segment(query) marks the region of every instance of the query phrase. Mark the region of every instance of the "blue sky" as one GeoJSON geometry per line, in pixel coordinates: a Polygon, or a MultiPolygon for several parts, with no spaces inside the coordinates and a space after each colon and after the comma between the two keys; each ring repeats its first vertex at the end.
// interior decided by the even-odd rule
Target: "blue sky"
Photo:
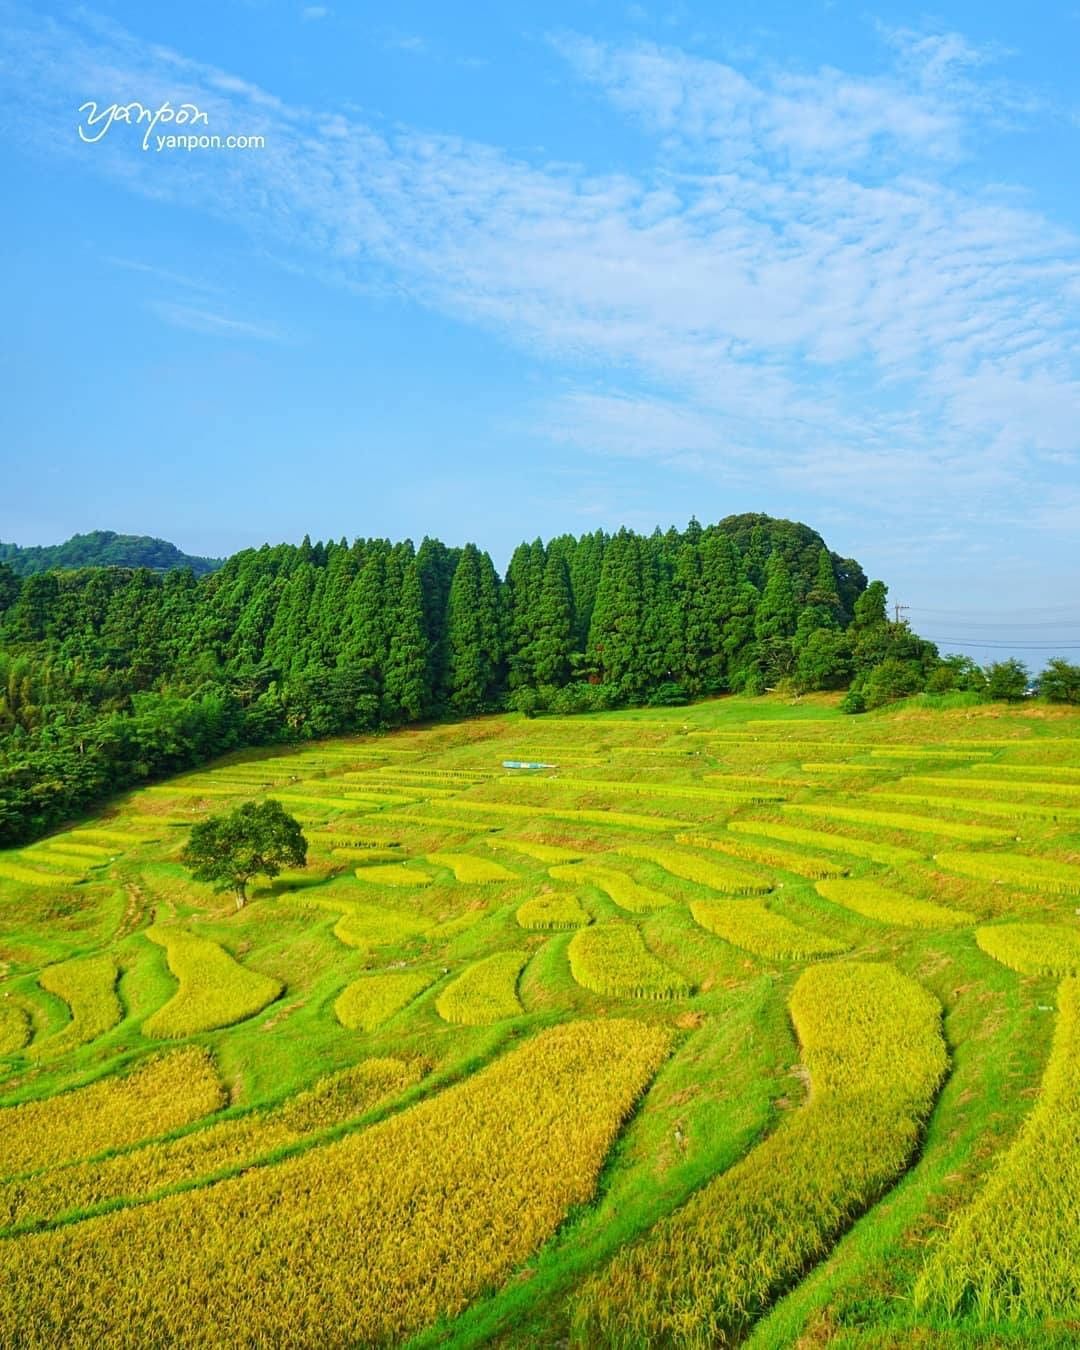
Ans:
{"type": "Polygon", "coordinates": [[[502,564],[520,538],[628,524],[645,529],[752,509],[802,519],[888,584],[920,630],[990,659],[1015,648],[1039,665],[1044,642],[1080,657],[1080,321],[1080,98],[1075,83],[1080,7],[1067,4],[854,5],[845,3],[349,5],[190,0],[183,5],[0,3],[5,324],[0,342],[5,467],[0,539],[44,544],[93,527],[162,535],[192,552],[219,554],[266,541],[378,534],[479,541],[502,564]],[[263,136],[262,149],[142,149],[143,129],[116,123],[93,144],[78,137],[87,102],[196,105],[213,134],[263,136]]]}

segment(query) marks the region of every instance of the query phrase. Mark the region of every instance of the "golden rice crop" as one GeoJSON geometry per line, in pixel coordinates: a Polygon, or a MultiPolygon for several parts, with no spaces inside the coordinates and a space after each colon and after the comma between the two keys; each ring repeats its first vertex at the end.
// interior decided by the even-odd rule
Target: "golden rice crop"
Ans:
{"type": "Polygon", "coordinates": [[[86,1158],[176,1129],[219,1109],[226,1099],[209,1055],[202,1048],[190,1047],[142,1062],[134,1071],[122,1076],[111,1076],[57,1096],[0,1109],[0,1178],[86,1158]]]}
{"type": "Polygon", "coordinates": [[[763,901],[743,900],[717,903],[707,902],[691,902],[690,912],[699,925],[730,943],[754,954],[773,959],[798,960],[842,952],[851,948],[849,944],[813,932],[768,909],[763,901]]]}
{"type": "Polygon", "coordinates": [[[539,814],[548,819],[592,823],[662,832],[686,828],[685,822],[640,814],[606,810],[554,807],[545,802],[541,812],[536,806],[496,802],[457,799],[452,804],[454,810],[484,815],[535,819],[539,814]]]}
{"type": "Polygon", "coordinates": [[[332,1144],[208,1187],[0,1245],[0,1339],[27,1346],[176,1344],[397,1345],[440,1316],[454,1317],[481,1291],[498,1285],[554,1233],[569,1211],[592,1198],[598,1173],[623,1121],[669,1049],[668,1032],[634,1022],[606,1019],[560,1026],[539,1034],[460,1084],[383,1122],[332,1144]]]}
{"type": "Polygon", "coordinates": [[[661,891],[643,885],[616,869],[588,863],[552,866],[548,872],[554,879],[576,884],[587,884],[592,885],[604,892],[620,907],[634,913],[648,913],[674,903],[674,898],[661,891]]]}
{"type": "Polygon", "coordinates": [[[522,928],[538,930],[565,930],[583,927],[591,923],[591,917],[572,893],[552,893],[538,896],[524,902],[516,911],[517,922],[522,928]]]}
{"type": "Polygon", "coordinates": [[[973,914],[909,896],[871,881],[842,879],[816,882],[817,892],[829,901],[878,922],[907,927],[923,928],[948,927],[975,923],[976,919],[973,914]]]}
{"type": "Polygon", "coordinates": [[[63,1000],[70,1008],[71,1020],[58,1034],[35,1044],[31,1052],[36,1057],[51,1058],[92,1040],[119,1023],[123,1014],[116,990],[118,969],[112,955],[103,954],[84,958],[69,960],[46,967],[41,973],[38,981],[42,988],[63,1000]]]}
{"type": "Polygon", "coordinates": [[[915,1287],[916,1306],[957,1316],[972,1312],[985,1321],[999,1322],[1020,1319],[1076,1319],[1080,1306],[1080,1262],[1076,1261],[1080,1231],[1080,993],[1080,979],[1064,979],[1058,993],[1059,1014],[1052,1049],[1038,1101],[1012,1146],[1001,1156],[974,1202],[959,1213],[934,1247],[915,1287]]]}
{"type": "Polygon", "coordinates": [[[955,788],[970,791],[974,789],[998,797],[1007,797],[1013,800],[1022,794],[1045,795],[1057,795],[1070,799],[1080,798],[1080,783],[1066,783],[1050,781],[1014,781],[1002,778],[950,777],[911,775],[904,778],[902,783],[922,786],[955,788]]]}
{"type": "Polygon", "coordinates": [[[280,995],[283,987],[276,979],[250,970],[241,965],[217,943],[179,928],[153,926],[146,930],[146,937],[165,948],[169,967],[180,983],[172,998],[143,1024],[143,1034],[153,1037],[182,1037],[227,1026],[255,1015],[280,995]]]}
{"type": "Polygon", "coordinates": [[[938,1004],[925,990],[890,966],[855,962],[817,965],[801,974],[789,1006],[813,1088],[808,1103],[738,1163],[697,1192],[684,1207],[657,1224],[643,1240],[622,1249],[608,1266],[584,1284],[575,1305],[575,1332],[582,1345],[718,1347],[736,1344],[770,1303],[803,1271],[822,1258],[842,1231],[879,1196],[909,1162],[947,1064],[938,1004]]]}
{"type": "Polygon", "coordinates": [[[770,802],[783,800],[783,794],[764,787],[753,786],[737,789],[714,788],[709,786],[645,781],[577,778],[560,775],[553,779],[519,779],[515,781],[532,785],[554,782],[561,787],[592,791],[607,790],[613,795],[620,797],[629,795],[674,797],[722,803],[770,802]]]}
{"type": "Polygon", "coordinates": [[[0,1055],[9,1055],[17,1052],[25,1046],[30,1038],[31,1028],[30,1020],[24,1008],[6,997],[0,1000],[0,1055]]]}
{"type": "Polygon", "coordinates": [[[104,846],[77,839],[70,833],[48,837],[39,844],[23,852],[28,856],[38,852],[68,854],[73,856],[101,860],[109,859],[113,851],[104,846]]]}
{"type": "Polygon", "coordinates": [[[615,921],[581,929],[571,939],[568,950],[571,973],[578,984],[596,993],[619,998],[667,999],[689,995],[693,988],[687,980],[660,960],[647,948],[639,930],[631,924],[615,921]]]}
{"type": "Polygon", "coordinates": [[[363,866],[368,866],[386,862],[391,862],[400,856],[397,850],[390,848],[380,848],[364,843],[360,844],[341,845],[334,847],[330,850],[331,857],[363,866]]]}
{"type": "Polygon", "coordinates": [[[886,764],[856,763],[843,760],[830,762],[808,762],[801,765],[802,771],[810,773],[843,774],[871,772],[894,772],[894,766],[886,764]]]}
{"type": "Polygon", "coordinates": [[[618,852],[651,862],[676,876],[727,894],[736,895],[766,894],[774,888],[770,880],[746,871],[683,851],[632,845],[621,847],[618,852]]]}
{"type": "Polygon", "coordinates": [[[84,878],[90,867],[96,865],[83,856],[72,855],[58,849],[37,846],[36,848],[24,850],[20,855],[23,861],[33,866],[40,866],[59,873],[70,884],[76,884],[84,878]]]}
{"type": "Polygon", "coordinates": [[[489,847],[512,850],[547,864],[571,863],[578,860],[583,856],[580,850],[526,840],[504,838],[485,840],[489,847]]]}
{"type": "Polygon", "coordinates": [[[1013,853],[947,853],[934,854],[934,861],[946,869],[975,879],[1049,893],[1067,895],[1080,895],[1080,866],[1044,857],[1034,857],[1013,853]]]}
{"type": "Polygon", "coordinates": [[[874,800],[888,801],[903,805],[926,807],[1014,819],[1018,818],[1080,820],[1080,810],[1025,802],[1007,801],[993,801],[967,794],[954,797],[927,794],[909,786],[904,790],[874,792],[874,800]]]}
{"type": "Polygon", "coordinates": [[[0,877],[26,885],[37,886],[66,886],[72,884],[72,876],[27,866],[19,861],[20,854],[0,854],[0,877]]]}
{"type": "Polygon", "coordinates": [[[991,756],[996,752],[990,749],[967,747],[963,748],[940,746],[942,747],[904,745],[906,746],[876,747],[869,750],[872,756],[884,758],[924,758],[947,759],[979,759],[991,756]]]}
{"type": "Polygon", "coordinates": [[[432,878],[430,874],[415,867],[402,864],[379,865],[357,868],[354,872],[358,879],[366,883],[395,887],[418,887],[430,885],[432,878]]]}
{"type": "Polygon", "coordinates": [[[153,834],[109,827],[96,827],[82,827],[70,837],[81,840],[85,838],[92,842],[98,842],[110,847],[110,851],[116,851],[116,846],[129,847],[156,841],[157,836],[153,834]]]}
{"type": "Polygon", "coordinates": [[[990,843],[1003,841],[1013,837],[1013,832],[994,827],[963,824],[914,814],[851,807],[837,806],[831,802],[825,803],[784,805],[781,809],[786,812],[802,815],[825,816],[832,820],[848,823],[864,824],[883,829],[938,835],[968,842],[990,843]]]}
{"type": "Polygon", "coordinates": [[[0,1185],[0,1231],[37,1224],[77,1211],[84,1212],[106,1204],[145,1199],[173,1186],[193,1183],[253,1164],[280,1149],[293,1146],[328,1129],[358,1117],[417,1082],[421,1075],[421,1063],[386,1058],[364,1060],[355,1066],[325,1078],[276,1107],[210,1123],[179,1138],[143,1144],[108,1158],[49,1169],[34,1176],[0,1185]]]}
{"type": "MultiPolygon", "coordinates": [[[[1061,765],[1042,764],[1038,765],[1025,765],[998,763],[989,763],[977,765],[977,773],[992,773],[1002,786],[1010,785],[1014,777],[1023,776],[1042,777],[1048,774],[1058,775],[1063,782],[1080,782],[1080,768],[1061,765]]],[[[1045,744],[1047,738],[1041,738],[1045,744]]]]}
{"type": "Polygon", "coordinates": [[[436,1011],[447,1022],[468,1025],[487,1025],[524,1012],[517,995],[518,978],[530,955],[523,951],[504,951],[485,958],[470,966],[441,992],[435,1002],[436,1011]]]}
{"type": "Polygon", "coordinates": [[[356,903],[343,898],[311,896],[301,894],[298,898],[303,905],[341,914],[334,930],[335,935],[346,945],[364,948],[398,944],[427,931],[431,926],[431,921],[419,915],[393,909],[385,905],[356,903]]]}
{"type": "MultiPolygon", "coordinates": [[[[388,822],[411,825],[423,828],[440,828],[472,834],[493,832],[501,828],[499,824],[439,815],[423,815],[389,811],[379,813],[378,823],[388,822]]],[[[459,802],[447,803],[456,808],[459,802]]]]}
{"type": "Polygon", "coordinates": [[[1080,929],[1057,924],[1029,923],[1009,923],[982,927],[976,929],[976,942],[982,950],[999,962],[1023,974],[1050,976],[1073,975],[1080,973],[1080,929]]]}
{"type": "Polygon", "coordinates": [[[369,1032],[375,1029],[406,1006],[434,981],[434,975],[420,971],[400,970],[362,976],[348,985],[335,1001],[334,1010],[339,1022],[348,1029],[369,1032]]]}
{"type": "Polygon", "coordinates": [[[693,847],[713,849],[743,860],[769,867],[782,869],[809,879],[845,876],[849,870],[845,865],[832,859],[816,857],[780,848],[740,841],[729,838],[687,834],[675,834],[675,842],[693,847]]]}
{"type": "Polygon", "coordinates": [[[729,821],[727,828],[733,831],[808,847],[844,853],[854,857],[862,857],[891,867],[921,860],[922,855],[915,850],[825,831],[763,821],[729,821]]]}
{"type": "Polygon", "coordinates": [[[426,855],[427,861],[437,866],[445,867],[453,872],[456,880],[461,883],[477,884],[513,881],[517,879],[514,873],[496,862],[466,854],[446,853],[434,853],[426,855]]]}

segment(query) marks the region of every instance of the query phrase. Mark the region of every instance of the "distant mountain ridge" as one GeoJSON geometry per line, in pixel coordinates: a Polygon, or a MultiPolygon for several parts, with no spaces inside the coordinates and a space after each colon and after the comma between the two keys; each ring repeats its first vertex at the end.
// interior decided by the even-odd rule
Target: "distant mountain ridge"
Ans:
{"type": "Polygon", "coordinates": [[[77,535],[58,545],[26,547],[0,542],[0,563],[5,563],[19,576],[24,577],[59,568],[66,569],[113,566],[133,568],[146,567],[158,573],[188,567],[197,577],[218,570],[224,560],[185,554],[170,542],[155,537],[126,535],[110,531],[93,531],[77,535]]]}

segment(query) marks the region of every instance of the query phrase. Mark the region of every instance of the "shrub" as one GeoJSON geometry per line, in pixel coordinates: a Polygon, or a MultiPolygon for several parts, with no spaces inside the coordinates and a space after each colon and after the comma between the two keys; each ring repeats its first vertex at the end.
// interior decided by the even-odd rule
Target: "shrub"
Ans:
{"type": "Polygon", "coordinates": [[[849,689],[839,704],[839,710],[845,714],[856,715],[865,713],[867,709],[867,702],[863,693],[856,689],[849,689]]]}
{"type": "Polygon", "coordinates": [[[776,1131],[733,1167],[710,1182],[675,1213],[659,1221],[644,1239],[621,1250],[604,1270],[586,1281],[575,1301],[574,1326],[582,1344],[613,1346],[683,1345],[702,1348],[740,1343],[753,1323],[789,1283],[824,1256],[838,1236],[900,1174],[912,1156],[947,1063],[937,1003],[926,991],[891,967],[857,962],[814,966],[799,978],[789,1004],[812,1085],[812,1094],[804,1109],[785,1118],[776,1131]]]}
{"type": "Polygon", "coordinates": [[[596,993],[619,998],[668,999],[688,995],[693,991],[690,983],[658,959],[648,950],[638,929],[629,923],[612,922],[582,929],[571,939],[568,950],[571,972],[577,983],[596,993]]]}
{"type": "Polygon", "coordinates": [[[280,995],[283,987],[277,980],[247,969],[239,964],[217,943],[180,929],[154,926],[146,930],[146,937],[165,948],[170,969],[179,981],[179,988],[172,998],[142,1025],[146,1036],[175,1038],[217,1029],[254,1016],[280,995]]]}

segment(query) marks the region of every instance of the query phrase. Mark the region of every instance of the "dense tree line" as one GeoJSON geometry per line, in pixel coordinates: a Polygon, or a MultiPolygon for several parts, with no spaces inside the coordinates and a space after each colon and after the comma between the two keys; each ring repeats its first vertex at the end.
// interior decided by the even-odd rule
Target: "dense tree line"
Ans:
{"type": "Polygon", "coordinates": [[[17,575],[0,564],[0,844],[18,843],[114,789],[193,765],[235,746],[294,740],[503,708],[566,713],[637,703],[677,703],[706,693],[847,688],[852,712],[922,689],[942,666],[934,646],[887,617],[885,585],[868,581],[858,563],[829,552],[818,533],[801,524],[750,515],[644,536],[625,530],[526,543],[514,551],[504,578],[480,548],[370,539],[270,547],[240,552],[200,579],[189,570],[98,568],[17,575]]]}
{"type": "Polygon", "coordinates": [[[6,563],[16,575],[25,576],[57,568],[68,569],[99,566],[146,567],[157,572],[187,567],[198,577],[220,567],[221,560],[185,554],[170,542],[147,536],[122,535],[108,530],[75,535],[63,543],[49,546],[22,546],[0,542],[0,563],[6,563]]]}

